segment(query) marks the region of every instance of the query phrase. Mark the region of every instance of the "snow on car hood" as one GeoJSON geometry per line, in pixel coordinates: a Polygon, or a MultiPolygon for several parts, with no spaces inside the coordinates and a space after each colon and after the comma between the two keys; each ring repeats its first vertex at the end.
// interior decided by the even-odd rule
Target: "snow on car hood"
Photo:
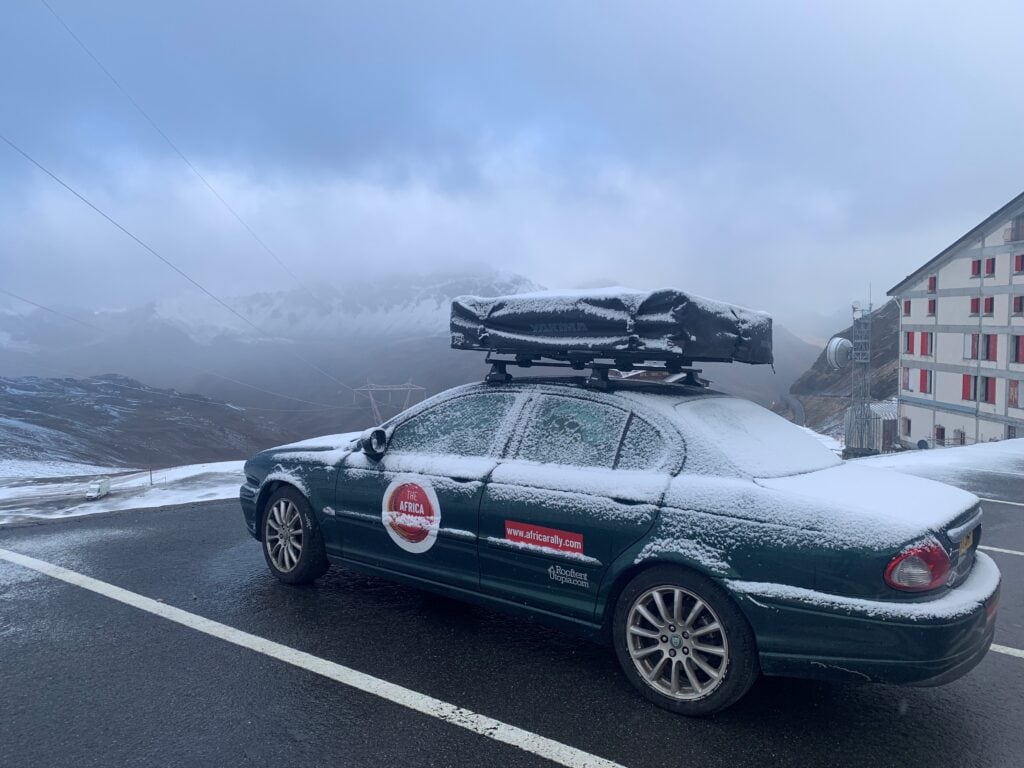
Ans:
{"type": "Polygon", "coordinates": [[[350,448],[353,442],[361,436],[362,432],[357,431],[323,436],[270,448],[267,452],[316,451],[326,451],[350,448]]]}
{"type": "Polygon", "coordinates": [[[980,500],[971,493],[938,482],[885,470],[847,463],[836,467],[794,476],[754,480],[757,485],[780,492],[793,499],[801,499],[816,505],[828,516],[835,526],[841,526],[869,541],[890,543],[895,539],[907,540],[930,531],[940,532],[960,515],[977,504],[980,500]]]}

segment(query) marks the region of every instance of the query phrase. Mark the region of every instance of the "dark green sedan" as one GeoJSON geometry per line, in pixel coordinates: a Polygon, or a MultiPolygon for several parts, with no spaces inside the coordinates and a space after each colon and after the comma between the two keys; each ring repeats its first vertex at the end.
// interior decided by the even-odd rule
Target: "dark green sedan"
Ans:
{"type": "Polygon", "coordinates": [[[468,385],[435,396],[368,433],[327,437],[264,451],[247,461],[240,500],[248,529],[260,542],[273,575],[290,584],[310,583],[335,563],[550,622],[610,641],[627,677],[652,703],[689,716],[716,712],[740,699],[759,674],[933,685],[964,675],[983,658],[993,638],[1000,574],[990,558],[979,551],[982,513],[976,496],[944,485],[841,461],[809,434],[759,406],[696,386],[621,380],[597,391],[578,378],[551,378],[468,385]]]}

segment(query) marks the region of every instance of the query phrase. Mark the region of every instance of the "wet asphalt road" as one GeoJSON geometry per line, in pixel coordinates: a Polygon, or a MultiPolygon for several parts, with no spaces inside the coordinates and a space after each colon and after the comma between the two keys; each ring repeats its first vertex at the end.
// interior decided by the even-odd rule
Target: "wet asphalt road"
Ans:
{"type": "MultiPolygon", "coordinates": [[[[246,535],[236,502],[214,502],[0,530],[0,546],[65,567],[211,619],[456,704],[628,766],[669,766],[693,762],[705,766],[1015,766],[1024,763],[1024,659],[993,652],[969,676],[937,690],[833,684],[763,678],[740,704],[713,719],[686,720],[645,704],[619,672],[610,649],[491,611],[336,568],[312,588],[287,588],[268,575],[258,544],[246,535]]],[[[533,755],[15,565],[0,561],[0,767],[29,766],[479,765],[510,766],[546,764],[533,755]]],[[[1024,650],[1024,556],[992,553],[1004,576],[996,643],[1024,650]]],[[[986,504],[985,544],[1024,552],[1024,506],[986,504]]],[[[1024,500],[1024,480],[972,489],[990,497],[1024,500]]]]}

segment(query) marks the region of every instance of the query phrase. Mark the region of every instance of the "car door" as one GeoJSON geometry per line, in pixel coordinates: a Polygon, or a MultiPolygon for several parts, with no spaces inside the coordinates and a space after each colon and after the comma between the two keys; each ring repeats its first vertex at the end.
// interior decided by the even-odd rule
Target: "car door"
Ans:
{"type": "Polygon", "coordinates": [[[525,416],[518,445],[510,446],[511,456],[494,469],[485,490],[480,519],[480,555],[481,589],[486,593],[581,618],[592,618],[601,581],[611,561],[650,530],[671,475],[659,457],[667,451],[658,430],[626,408],[584,397],[546,394],[537,396],[525,416]]]}
{"type": "Polygon", "coordinates": [[[500,438],[518,397],[512,391],[476,392],[451,398],[413,414],[391,428],[386,452],[378,461],[361,452],[347,456],[338,477],[335,515],[344,558],[438,582],[475,590],[479,587],[477,544],[479,507],[486,478],[496,465],[500,438]]]}

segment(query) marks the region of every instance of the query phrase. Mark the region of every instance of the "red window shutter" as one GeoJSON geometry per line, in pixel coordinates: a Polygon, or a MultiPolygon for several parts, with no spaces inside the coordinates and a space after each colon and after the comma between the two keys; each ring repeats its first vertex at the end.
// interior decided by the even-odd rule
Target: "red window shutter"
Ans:
{"type": "Polygon", "coordinates": [[[993,376],[986,379],[986,398],[985,402],[990,403],[995,403],[996,399],[996,380],[993,376]]]}
{"type": "Polygon", "coordinates": [[[978,359],[979,355],[979,334],[971,334],[971,359],[978,359]]]}
{"type": "Polygon", "coordinates": [[[903,312],[905,316],[910,315],[911,313],[911,300],[908,299],[904,301],[903,308],[903,312]]]}
{"type": "Polygon", "coordinates": [[[928,315],[935,315],[937,306],[937,300],[931,298],[928,302],[928,315]]]}
{"type": "Polygon", "coordinates": [[[907,333],[906,349],[909,354],[915,354],[915,333],[911,331],[907,333]]]}
{"type": "Polygon", "coordinates": [[[936,276],[929,276],[928,281],[928,291],[933,293],[936,289],[936,283],[937,279],[936,276]]]}
{"type": "Polygon", "coordinates": [[[1019,380],[1010,380],[1008,383],[1008,407],[1019,407],[1019,380]]]}
{"type": "Polygon", "coordinates": [[[986,259],[986,275],[991,275],[995,274],[996,259],[994,257],[986,259]]]}
{"type": "Polygon", "coordinates": [[[1024,363],[1024,335],[1016,337],[1017,345],[1017,349],[1016,362],[1024,363]]]}
{"type": "Polygon", "coordinates": [[[979,276],[981,272],[981,259],[971,261],[971,276],[979,276]]]}
{"type": "Polygon", "coordinates": [[[921,332],[921,355],[926,356],[930,354],[931,338],[931,332],[921,332]]]}
{"type": "Polygon", "coordinates": [[[969,374],[963,374],[962,385],[962,400],[972,400],[972,376],[969,374]]]}
{"type": "Polygon", "coordinates": [[[929,393],[928,382],[928,370],[920,370],[920,393],[929,393]]]}
{"type": "Polygon", "coordinates": [[[970,299],[970,310],[971,314],[979,314],[980,310],[980,298],[976,297],[970,299]]]}
{"type": "Polygon", "coordinates": [[[984,310],[985,314],[994,314],[994,297],[986,297],[984,301],[984,310]]]}
{"type": "Polygon", "coordinates": [[[987,360],[996,361],[998,356],[998,336],[994,334],[987,335],[987,360]]]}
{"type": "Polygon", "coordinates": [[[1015,259],[1014,272],[1024,272],[1024,254],[1015,254],[1015,259]]]}

